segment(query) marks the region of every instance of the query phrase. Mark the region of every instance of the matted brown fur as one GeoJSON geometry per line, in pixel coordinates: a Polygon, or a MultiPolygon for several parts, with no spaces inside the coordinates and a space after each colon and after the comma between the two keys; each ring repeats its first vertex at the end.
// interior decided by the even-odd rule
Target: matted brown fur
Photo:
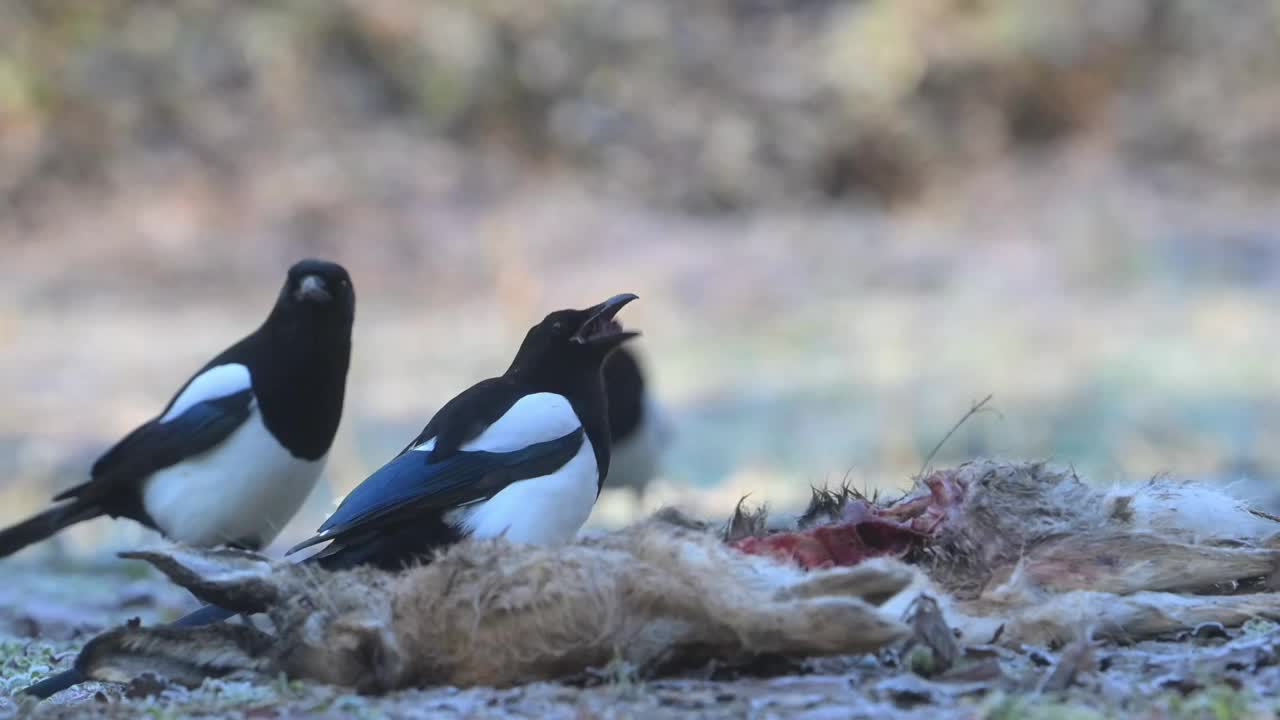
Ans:
{"type": "Polygon", "coordinates": [[[764,652],[797,655],[848,654],[878,649],[905,636],[905,626],[875,608],[910,584],[915,572],[891,560],[813,573],[733,551],[712,534],[652,520],[618,532],[558,548],[517,545],[503,540],[459,543],[427,564],[395,576],[368,569],[329,574],[286,563],[270,564],[247,553],[184,549],[138,554],[204,598],[243,612],[267,611],[279,638],[269,644],[243,630],[204,628],[188,636],[170,629],[124,628],[95,639],[81,655],[79,666],[92,677],[116,680],[145,656],[183,681],[238,669],[265,672],[281,670],[293,676],[375,691],[440,684],[502,686],[574,674],[619,658],[641,669],[672,659],[738,658],[764,652]]]}
{"type": "Polygon", "coordinates": [[[237,670],[286,674],[374,691],[439,684],[500,686],[566,676],[619,659],[643,670],[674,660],[736,659],[765,652],[795,655],[846,654],[875,650],[903,637],[906,628],[898,620],[921,595],[930,595],[960,643],[1060,644],[1082,637],[1139,640],[1216,621],[1230,627],[1255,617],[1280,620],[1280,594],[1275,593],[1278,521],[1214,487],[1164,480],[1108,490],[1088,486],[1072,473],[1037,463],[978,462],[930,474],[907,496],[886,503],[847,492],[814,494],[821,504],[788,531],[772,531],[764,513],[743,511],[729,536],[669,509],[636,526],[557,548],[521,546],[499,540],[460,543],[425,565],[394,575],[371,570],[326,573],[237,551],[172,548],[156,553],[136,553],[203,598],[236,611],[269,613],[277,635],[210,627],[191,632],[133,627],[114,630],[89,643],[77,664],[92,677],[117,680],[150,666],[186,683],[237,670]],[[774,548],[805,534],[837,540],[847,534],[861,544],[859,565],[838,567],[840,553],[779,557],[774,548]],[[924,572],[890,558],[860,559],[877,554],[898,554],[924,572]],[[888,534],[859,535],[870,527],[888,534]]]}

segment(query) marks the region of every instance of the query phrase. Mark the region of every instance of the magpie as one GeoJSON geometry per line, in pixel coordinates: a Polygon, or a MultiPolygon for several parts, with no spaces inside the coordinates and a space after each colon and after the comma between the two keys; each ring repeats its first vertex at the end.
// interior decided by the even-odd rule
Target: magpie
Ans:
{"type": "MultiPolygon", "coordinates": [[[[611,443],[602,365],[613,351],[639,333],[624,331],[614,316],[637,296],[623,293],[587,309],[554,311],[529,331],[504,375],[481,381],[446,403],[400,453],[352,490],[314,536],[290,549],[287,554],[327,542],[326,547],[302,561],[333,571],[364,565],[395,571],[428,559],[432,552],[468,537],[487,538],[500,536],[527,544],[558,544],[570,541],[587,519],[609,472],[611,443]]],[[[74,667],[22,691],[43,699],[84,681],[84,675],[74,667]]],[[[193,627],[226,620],[236,613],[209,604],[172,623],[177,627],[193,627]]]]}
{"type": "Polygon", "coordinates": [[[7,556],[76,523],[103,515],[134,520],[176,541],[195,546],[231,545],[256,550],[270,542],[299,509],[320,475],[341,417],[354,317],[354,290],[346,269],[329,261],[305,260],[292,265],[272,311],[260,327],[209,361],[181,387],[160,414],[129,433],[93,463],[88,481],[56,495],[54,507],[0,532],[0,557],[7,556]]]}
{"type": "Polygon", "coordinates": [[[635,354],[625,346],[614,352],[606,362],[604,372],[612,446],[609,486],[613,488],[630,488],[641,495],[659,470],[661,455],[673,438],[672,424],[666,412],[649,390],[645,373],[635,354]]]}

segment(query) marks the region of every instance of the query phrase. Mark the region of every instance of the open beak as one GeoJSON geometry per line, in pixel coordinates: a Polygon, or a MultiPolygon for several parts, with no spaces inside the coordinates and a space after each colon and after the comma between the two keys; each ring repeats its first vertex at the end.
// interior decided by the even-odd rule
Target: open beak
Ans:
{"type": "Polygon", "coordinates": [[[331,299],[331,295],[328,290],[324,279],[317,275],[308,275],[302,278],[298,288],[295,292],[295,299],[300,302],[307,301],[323,302],[331,299]]]}
{"type": "Polygon", "coordinates": [[[639,335],[639,332],[624,331],[614,317],[625,305],[639,298],[634,294],[624,292],[586,310],[589,314],[588,319],[571,339],[575,342],[583,344],[607,344],[616,345],[639,335]]]}

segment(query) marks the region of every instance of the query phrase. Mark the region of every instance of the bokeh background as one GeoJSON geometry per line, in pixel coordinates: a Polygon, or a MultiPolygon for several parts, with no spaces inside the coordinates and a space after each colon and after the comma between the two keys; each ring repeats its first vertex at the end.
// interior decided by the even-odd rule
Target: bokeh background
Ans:
{"type": "MultiPolygon", "coordinates": [[[[11,521],[82,478],[99,451],[156,412],[194,368],[262,320],[291,261],[307,255],[335,259],[352,270],[359,300],[348,409],[324,487],[280,542],[308,533],[339,496],[397,451],[447,398],[478,379],[501,372],[525,328],[553,307],[584,305],[623,290],[642,296],[625,314],[677,431],[661,480],[645,498],[607,493],[592,522],[613,524],[669,501],[706,513],[724,512],[744,493],[779,508],[802,504],[812,483],[902,488],[950,426],[987,393],[998,411],[973,417],[938,454],[935,465],[986,455],[1067,462],[1096,482],[1135,481],[1158,473],[1221,479],[1266,502],[1280,473],[1280,236],[1280,3],[1264,0],[550,0],[363,0],[230,3],[213,0],[7,1],[0,9],[0,521],[11,521]]],[[[73,554],[133,542],[127,523],[94,522],[28,552],[73,554]]]]}

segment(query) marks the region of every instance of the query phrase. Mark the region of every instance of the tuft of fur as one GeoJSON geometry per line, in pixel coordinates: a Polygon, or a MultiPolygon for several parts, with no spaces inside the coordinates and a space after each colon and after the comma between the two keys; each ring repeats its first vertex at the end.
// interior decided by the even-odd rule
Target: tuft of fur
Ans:
{"type": "Polygon", "coordinates": [[[90,678],[118,680],[148,663],[188,680],[200,673],[221,674],[235,668],[253,672],[275,672],[375,692],[435,684],[503,686],[575,674],[620,658],[642,670],[675,660],[736,659],[758,654],[819,655],[874,651],[904,637],[907,628],[876,607],[910,584],[916,573],[903,564],[886,560],[811,572],[766,558],[739,553],[708,532],[656,520],[558,548],[514,544],[502,539],[460,542],[426,564],[395,575],[368,569],[330,573],[293,564],[247,561],[244,555],[178,548],[139,555],[197,594],[209,592],[223,599],[275,597],[267,609],[277,636],[267,647],[246,641],[232,625],[209,626],[196,633],[184,629],[125,627],[101,636],[82,653],[78,666],[90,678]],[[192,662],[204,649],[221,660],[192,662]]]}
{"type": "Polygon", "coordinates": [[[756,537],[766,534],[767,519],[769,514],[766,506],[762,505],[752,508],[746,507],[747,495],[739,499],[734,511],[722,533],[725,542],[732,543],[745,538],[756,537]]]}
{"type": "Polygon", "coordinates": [[[846,482],[833,491],[830,487],[819,488],[811,485],[811,496],[809,504],[796,521],[796,526],[802,530],[819,525],[833,523],[839,521],[846,506],[853,502],[859,502],[874,505],[877,499],[874,495],[869,498],[846,482]]]}

